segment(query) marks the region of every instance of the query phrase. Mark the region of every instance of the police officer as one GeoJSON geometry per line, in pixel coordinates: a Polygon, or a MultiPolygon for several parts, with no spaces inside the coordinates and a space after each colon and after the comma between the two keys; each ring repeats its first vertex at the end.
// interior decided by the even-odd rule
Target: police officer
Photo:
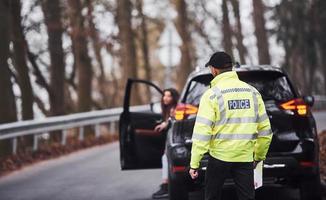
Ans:
{"type": "Polygon", "coordinates": [[[211,72],[214,77],[210,84],[210,87],[202,96],[193,132],[192,141],[193,141],[191,155],[190,169],[189,173],[193,179],[198,178],[198,171],[200,160],[207,151],[209,154],[209,158],[205,180],[205,200],[216,200],[220,199],[223,184],[228,174],[232,176],[236,187],[238,198],[241,200],[254,199],[254,187],[253,170],[257,162],[265,159],[272,137],[272,133],[270,124],[261,95],[255,88],[239,80],[236,72],[232,70],[232,61],[230,56],[224,52],[216,52],[211,57],[206,66],[210,68],[211,72]]]}

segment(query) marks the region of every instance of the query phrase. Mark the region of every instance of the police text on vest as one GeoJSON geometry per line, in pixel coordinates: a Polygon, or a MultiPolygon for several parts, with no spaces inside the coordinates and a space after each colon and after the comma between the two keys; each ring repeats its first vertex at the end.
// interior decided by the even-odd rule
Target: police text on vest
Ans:
{"type": "Polygon", "coordinates": [[[241,99],[237,100],[229,100],[228,103],[229,110],[238,109],[250,109],[250,100],[248,99],[241,99]]]}

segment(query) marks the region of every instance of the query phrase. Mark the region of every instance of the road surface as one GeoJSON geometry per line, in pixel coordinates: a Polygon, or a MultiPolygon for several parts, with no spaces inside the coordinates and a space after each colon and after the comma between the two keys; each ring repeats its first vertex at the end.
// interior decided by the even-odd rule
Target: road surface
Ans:
{"type": "MultiPolygon", "coordinates": [[[[151,199],[151,195],[157,188],[160,183],[160,170],[151,170],[121,171],[119,163],[119,152],[118,143],[100,146],[85,150],[80,151],[60,158],[42,162],[25,168],[4,177],[0,178],[0,200],[147,200],[151,199]]],[[[271,200],[274,199],[295,200],[299,199],[298,190],[278,188],[267,188],[257,192],[257,199],[271,200]]],[[[318,127],[325,127],[326,112],[316,114],[318,127]]],[[[224,199],[234,199],[235,193],[232,189],[225,192],[224,199]]],[[[190,200],[202,199],[202,192],[198,192],[190,194],[190,200]]]]}
{"type": "Polygon", "coordinates": [[[326,130],[326,111],[321,111],[319,112],[314,112],[313,115],[314,116],[316,120],[317,130],[319,133],[323,131],[324,130],[326,130]]]}

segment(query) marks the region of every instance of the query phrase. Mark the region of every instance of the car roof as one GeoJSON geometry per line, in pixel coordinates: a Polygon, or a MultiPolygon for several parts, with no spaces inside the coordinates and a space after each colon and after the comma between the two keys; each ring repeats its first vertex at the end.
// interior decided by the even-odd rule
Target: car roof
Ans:
{"type": "MultiPolygon", "coordinates": [[[[240,67],[234,67],[233,70],[238,72],[253,71],[257,72],[258,71],[265,71],[278,72],[284,74],[286,73],[279,67],[270,65],[240,65],[240,67]]],[[[210,74],[210,71],[208,67],[198,67],[189,75],[189,79],[191,79],[198,76],[210,74]]]]}

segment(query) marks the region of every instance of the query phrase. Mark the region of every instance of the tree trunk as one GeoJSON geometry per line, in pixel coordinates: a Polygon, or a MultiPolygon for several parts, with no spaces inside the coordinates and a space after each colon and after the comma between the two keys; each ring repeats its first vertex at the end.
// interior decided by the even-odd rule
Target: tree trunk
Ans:
{"type": "MultiPolygon", "coordinates": [[[[317,85],[320,87],[320,81],[316,81],[316,71],[318,66],[321,63],[320,48],[321,41],[318,41],[318,30],[317,21],[319,14],[317,14],[312,1],[298,0],[296,1],[282,1],[280,5],[276,7],[276,15],[279,21],[278,32],[278,40],[283,42],[286,54],[285,59],[287,65],[286,68],[290,71],[290,75],[301,90],[303,94],[312,94],[317,85]]],[[[322,38],[324,38],[324,33],[322,33],[322,38]]]]}
{"type": "Polygon", "coordinates": [[[233,50],[232,35],[232,30],[230,25],[228,8],[227,5],[227,0],[223,0],[222,3],[222,7],[223,17],[222,22],[223,28],[222,26],[223,36],[223,45],[224,51],[230,55],[231,55],[232,58],[234,58],[232,48],[233,50]]]}
{"type": "Polygon", "coordinates": [[[62,44],[62,39],[63,29],[61,19],[61,10],[60,6],[61,6],[60,0],[43,0],[42,3],[43,12],[45,17],[45,23],[47,28],[48,36],[48,45],[51,63],[50,66],[50,87],[52,91],[52,95],[50,97],[50,107],[51,115],[65,115],[64,104],[64,91],[65,69],[64,56],[62,44]]]}
{"type": "MultiPolygon", "coordinates": [[[[71,30],[71,34],[73,46],[74,60],[76,65],[78,82],[77,86],[78,104],[78,111],[83,112],[90,111],[92,103],[91,93],[92,87],[92,77],[93,73],[92,69],[91,60],[88,54],[88,48],[87,35],[86,30],[84,24],[84,18],[81,12],[83,9],[83,7],[80,0],[68,0],[70,11],[69,17],[70,17],[71,30]]],[[[94,137],[94,131],[90,127],[86,127],[85,132],[86,138],[90,138],[94,137]]]]}
{"type": "Polygon", "coordinates": [[[185,0],[173,0],[173,2],[176,8],[178,15],[175,24],[176,24],[176,28],[182,40],[181,51],[181,62],[177,69],[177,79],[176,81],[177,85],[177,89],[180,91],[183,87],[186,81],[188,76],[191,72],[193,68],[192,56],[191,53],[193,49],[191,35],[188,29],[189,19],[188,20],[187,6],[185,0]]]}
{"type": "Polygon", "coordinates": [[[265,17],[264,19],[265,8],[263,3],[262,0],[253,0],[253,16],[255,29],[255,33],[257,41],[258,54],[259,64],[270,64],[269,44],[268,43],[267,32],[265,26],[265,17]]]}
{"type": "Polygon", "coordinates": [[[22,119],[24,120],[33,119],[34,115],[33,110],[33,92],[29,76],[29,68],[28,70],[26,55],[27,55],[26,46],[26,41],[23,34],[23,30],[21,24],[22,19],[20,14],[21,12],[21,5],[19,0],[11,0],[11,24],[13,48],[15,66],[18,73],[18,81],[21,93],[22,101],[22,119]]]}
{"type": "MultiPolygon", "coordinates": [[[[118,0],[117,3],[117,22],[119,30],[119,38],[121,46],[120,49],[120,60],[122,68],[122,83],[125,84],[128,78],[136,78],[138,77],[137,73],[138,65],[136,57],[136,48],[134,39],[134,35],[131,22],[131,5],[130,0],[118,0]]],[[[139,93],[134,93],[136,94],[132,94],[133,98],[132,104],[141,104],[141,98],[139,93]]]]}
{"type": "MultiPolygon", "coordinates": [[[[33,119],[34,115],[33,110],[34,97],[29,75],[29,68],[28,70],[26,55],[27,57],[27,51],[26,47],[27,43],[24,36],[22,27],[21,22],[22,18],[21,17],[21,4],[19,0],[11,0],[11,39],[13,43],[13,59],[15,68],[18,74],[18,84],[20,89],[21,95],[22,119],[24,120],[33,119]]],[[[27,135],[19,138],[19,145],[20,149],[24,151],[26,150],[30,150],[33,145],[33,135],[27,135]]]]}
{"type": "Polygon", "coordinates": [[[145,76],[146,80],[151,81],[151,70],[149,54],[148,35],[147,24],[146,17],[143,12],[143,0],[137,0],[137,9],[139,13],[141,20],[141,36],[142,34],[141,42],[141,46],[143,57],[145,72],[145,76]]]}
{"type": "MultiPolygon", "coordinates": [[[[141,47],[143,58],[143,62],[145,74],[145,79],[149,81],[151,81],[151,70],[149,53],[148,36],[147,24],[146,17],[143,12],[143,0],[137,0],[136,5],[137,3],[137,10],[138,10],[141,21],[141,26],[140,30],[141,34],[141,47]]],[[[146,102],[149,102],[150,98],[151,100],[151,95],[150,88],[148,87],[146,87],[148,96],[146,96],[146,102]]]]}
{"type": "Polygon", "coordinates": [[[85,31],[84,23],[84,19],[81,13],[82,7],[80,0],[68,0],[69,5],[70,9],[70,20],[72,31],[71,33],[72,37],[73,46],[74,50],[73,49],[74,54],[75,62],[77,68],[78,84],[77,88],[78,98],[78,111],[83,112],[91,110],[91,105],[92,101],[91,96],[92,67],[90,58],[88,54],[87,41],[87,35],[85,31]]]}
{"type": "Polygon", "coordinates": [[[315,25],[317,38],[317,42],[319,49],[320,54],[319,59],[320,67],[323,74],[324,80],[324,89],[322,93],[325,94],[326,94],[326,37],[325,39],[326,25],[325,23],[326,19],[326,15],[325,11],[326,7],[326,1],[324,0],[314,0],[315,7],[316,11],[316,23],[315,25]]]}
{"type": "MultiPolygon", "coordinates": [[[[63,51],[62,42],[63,28],[61,20],[61,5],[60,0],[42,0],[42,7],[45,18],[45,23],[47,28],[48,38],[48,46],[50,57],[51,64],[50,65],[50,85],[51,93],[49,93],[50,107],[50,112],[52,116],[61,115],[65,114],[64,82],[65,78],[65,68],[64,55],[63,51]]],[[[52,141],[58,142],[61,141],[61,131],[57,131],[50,135],[52,141]]]]}
{"type": "Polygon", "coordinates": [[[95,56],[96,59],[100,70],[100,76],[98,81],[98,85],[100,92],[102,96],[103,105],[105,105],[105,107],[108,107],[109,100],[107,96],[106,89],[107,85],[105,84],[107,83],[104,68],[103,61],[101,53],[102,45],[99,37],[98,32],[94,23],[93,14],[93,8],[92,1],[90,0],[86,0],[88,11],[87,17],[90,36],[90,38],[91,38],[95,56]]]}
{"type": "Polygon", "coordinates": [[[319,48],[318,41],[318,36],[317,29],[318,23],[317,10],[315,6],[314,0],[313,0],[308,14],[308,26],[311,29],[305,32],[306,42],[310,47],[311,48],[304,48],[304,51],[306,55],[307,64],[309,65],[310,63],[310,67],[305,70],[309,73],[306,73],[307,77],[307,83],[306,88],[307,92],[306,95],[313,95],[314,89],[316,88],[317,84],[315,83],[316,77],[316,73],[318,66],[319,62],[318,57],[319,48]]]}
{"type": "Polygon", "coordinates": [[[231,0],[232,5],[234,13],[234,14],[236,21],[236,29],[234,32],[235,36],[237,40],[237,47],[239,54],[240,58],[240,62],[241,64],[245,64],[246,62],[245,58],[247,54],[247,50],[243,43],[242,25],[241,23],[240,16],[239,1],[237,0],[231,0]]]}
{"type": "MultiPolygon", "coordinates": [[[[17,120],[16,108],[15,99],[12,87],[11,74],[9,70],[8,61],[9,56],[10,26],[10,9],[9,5],[11,0],[2,0],[0,3],[0,36],[1,40],[0,45],[0,89],[1,93],[0,104],[0,123],[7,123],[12,122],[17,120]]],[[[11,140],[0,140],[0,158],[11,153],[11,140]]]]}

